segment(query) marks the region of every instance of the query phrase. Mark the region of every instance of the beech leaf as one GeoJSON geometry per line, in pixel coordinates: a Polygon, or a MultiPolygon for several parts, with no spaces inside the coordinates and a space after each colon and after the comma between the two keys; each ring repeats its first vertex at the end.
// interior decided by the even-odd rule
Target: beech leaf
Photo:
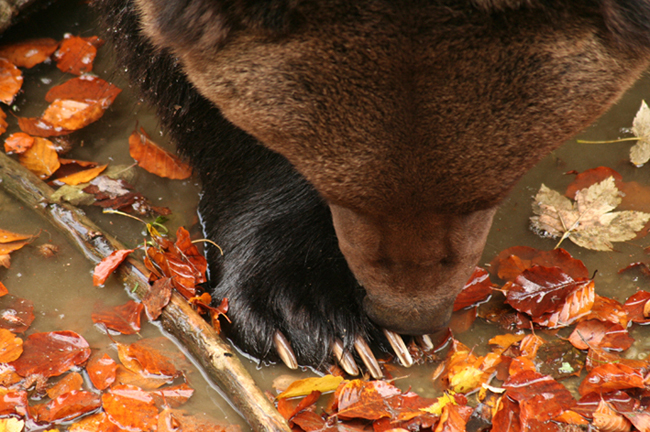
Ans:
{"type": "Polygon", "coordinates": [[[558,192],[542,185],[533,203],[533,212],[537,215],[530,218],[533,229],[538,232],[555,238],[560,237],[560,243],[567,238],[582,247],[593,250],[612,251],[612,242],[619,242],[633,239],[650,219],[650,214],[636,211],[611,212],[621,203],[620,191],[616,188],[613,176],[605,180],[577,192],[573,202],[558,192]]]}

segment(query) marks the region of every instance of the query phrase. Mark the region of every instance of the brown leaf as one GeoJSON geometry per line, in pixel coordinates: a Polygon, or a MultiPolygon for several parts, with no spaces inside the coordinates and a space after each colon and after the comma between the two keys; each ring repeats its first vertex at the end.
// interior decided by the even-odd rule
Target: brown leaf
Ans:
{"type": "Polygon", "coordinates": [[[595,319],[600,321],[618,324],[625,328],[627,325],[629,320],[628,315],[622,304],[615,300],[610,298],[595,295],[594,304],[590,312],[580,320],[595,319]]]}
{"type": "Polygon", "coordinates": [[[6,153],[22,154],[26,151],[33,146],[35,139],[29,135],[22,132],[18,132],[11,135],[5,140],[4,147],[6,153]]]}
{"type": "Polygon", "coordinates": [[[599,392],[601,393],[613,390],[619,390],[633,388],[644,388],[643,374],[639,369],[635,369],[624,364],[617,363],[615,364],[605,364],[594,368],[589,372],[580,385],[578,389],[580,395],[585,395],[592,392],[599,392]]]}
{"type": "Polygon", "coordinates": [[[109,329],[113,330],[126,335],[139,332],[141,327],[141,313],[144,307],[141,303],[130,300],[123,305],[113,306],[107,306],[100,302],[96,303],[91,317],[92,321],[97,324],[103,324],[109,329]]]}
{"type": "Polygon", "coordinates": [[[23,341],[8,330],[0,328],[0,363],[8,363],[18,359],[23,351],[23,341]]]}
{"type": "Polygon", "coordinates": [[[630,337],[626,329],[619,324],[615,324],[610,322],[604,322],[596,320],[587,320],[579,323],[570,336],[569,339],[572,345],[579,349],[585,350],[589,348],[603,348],[615,351],[623,351],[632,346],[634,339],[630,337]]]}
{"type": "Polygon", "coordinates": [[[605,432],[627,432],[631,430],[631,423],[625,418],[616,412],[609,403],[601,399],[598,407],[593,414],[593,426],[597,428],[597,430],[605,432]]]}
{"type": "Polygon", "coordinates": [[[19,117],[18,122],[19,128],[25,133],[37,137],[54,137],[67,135],[73,132],[73,131],[61,128],[56,128],[51,124],[40,118],[29,118],[19,117]]]}
{"type": "Polygon", "coordinates": [[[61,166],[56,151],[54,144],[50,141],[44,138],[36,137],[32,146],[19,156],[19,161],[23,166],[31,171],[42,179],[47,179],[61,166]]]}
{"type": "Polygon", "coordinates": [[[54,56],[58,67],[62,72],[66,72],[78,75],[92,71],[93,63],[98,49],[104,42],[95,36],[87,38],[78,37],[66,34],[57,51],[54,56]]]}
{"type": "Polygon", "coordinates": [[[107,279],[126,258],[126,257],[135,250],[133,249],[127,250],[118,250],[113,252],[108,256],[102,259],[100,263],[95,268],[93,274],[93,286],[99,286],[104,284],[107,279]]]}
{"type": "Polygon", "coordinates": [[[160,315],[163,308],[170,302],[173,285],[170,277],[165,277],[155,281],[152,286],[145,295],[142,300],[147,315],[150,320],[156,320],[160,315]]]}
{"type": "Polygon", "coordinates": [[[60,396],[71,391],[81,391],[83,384],[83,377],[79,373],[73,372],[66,375],[53,386],[46,390],[47,394],[50,399],[55,399],[60,396]]]}
{"type": "Polygon", "coordinates": [[[110,386],[116,379],[116,371],[118,367],[117,363],[109,356],[105,352],[101,357],[97,355],[93,355],[90,359],[86,368],[86,370],[91,381],[95,388],[99,390],[104,390],[110,386]]]}
{"type": "Polygon", "coordinates": [[[0,328],[6,329],[16,333],[21,333],[27,330],[35,318],[33,312],[34,307],[32,302],[30,300],[24,299],[11,295],[5,295],[0,298],[0,328]]]}
{"type": "Polygon", "coordinates": [[[153,397],[146,392],[139,388],[131,385],[115,385],[102,395],[102,405],[110,420],[115,424],[124,429],[131,430],[139,430],[144,431],[155,430],[157,423],[158,410],[155,405],[153,397]]]}
{"type": "Polygon", "coordinates": [[[122,90],[98,77],[91,75],[84,75],[71,79],[62,84],[52,87],[45,96],[45,100],[51,103],[58,99],[61,100],[71,100],[88,103],[93,102],[99,102],[101,107],[105,109],[112,104],[115,99],[122,90]]]}
{"type": "Polygon", "coordinates": [[[140,371],[135,372],[130,370],[123,366],[119,365],[116,371],[115,383],[122,385],[133,385],[141,388],[145,390],[155,390],[169,383],[169,379],[170,378],[150,375],[144,377],[140,371]]]}
{"type": "Polygon", "coordinates": [[[650,323],[650,318],[644,315],[644,310],[647,304],[650,299],[650,292],[640,290],[627,299],[623,306],[627,314],[630,321],[642,324],[650,323]]]}
{"type": "Polygon", "coordinates": [[[87,183],[94,179],[106,169],[108,165],[107,164],[88,169],[79,171],[75,173],[62,177],[56,178],[56,181],[61,182],[68,185],[77,185],[83,183],[87,183]]]}
{"type": "Polygon", "coordinates": [[[15,97],[22,87],[23,79],[22,72],[12,63],[0,57],[0,101],[8,105],[12,104],[15,97]]]}
{"type": "Polygon", "coordinates": [[[104,109],[100,102],[81,102],[73,100],[56,100],[48,106],[41,117],[42,121],[50,125],[56,130],[61,129],[69,131],[73,131],[78,130],[96,121],[104,115],[104,109]]]}
{"type": "Polygon", "coordinates": [[[138,131],[134,131],[129,138],[129,149],[131,157],[137,161],[138,165],[147,171],[158,176],[173,179],[184,179],[189,178],[192,172],[191,167],[175,156],[161,148],[153,142],[142,128],[138,131]]]}
{"type": "Polygon", "coordinates": [[[97,409],[101,406],[99,395],[91,392],[74,390],[57,397],[48,403],[37,407],[37,421],[42,422],[59,422],[73,419],[97,409]]]}
{"type": "Polygon", "coordinates": [[[519,422],[520,412],[519,405],[507,396],[503,396],[500,400],[497,410],[492,420],[492,432],[521,432],[520,420],[519,422]]]}
{"type": "Polygon", "coordinates": [[[0,244],[10,243],[12,242],[24,240],[32,240],[35,236],[31,235],[21,234],[11,232],[6,230],[0,229],[0,244]]]}
{"type": "Polygon", "coordinates": [[[33,39],[20,42],[14,43],[0,47],[0,57],[4,58],[19,67],[30,68],[47,60],[56,50],[59,44],[54,39],[48,38],[42,38],[38,39],[33,39]]]}
{"type": "Polygon", "coordinates": [[[22,356],[11,364],[20,376],[39,375],[46,377],[58,376],[67,371],[72,367],[81,364],[87,360],[90,355],[90,349],[85,339],[73,331],[56,331],[54,332],[34,333],[27,337],[24,343],[22,356]]]}
{"type": "Polygon", "coordinates": [[[581,190],[603,181],[610,177],[614,177],[616,187],[621,189],[622,181],[622,176],[616,171],[608,167],[601,166],[591,169],[590,169],[578,174],[571,184],[567,188],[565,194],[569,199],[574,199],[577,192],[581,190]]]}
{"type": "Polygon", "coordinates": [[[130,359],[137,361],[141,369],[145,374],[162,376],[167,377],[176,377],[179,373],[172,361],[167,358],[165,354],[158,349],[158,342],[156,339],[152,340],[148,339],[143,339],[128,346],[126,353],[130,359]]]}
{"type": "Polygon", "coordinates": [[[624,364],[630,368],[639,370],[647,368],[648,362],[644,360],[637,360],[624,358],[615,353],[611,353],[601,349],[590,348],[586,360],[586,367],[588,371],[594,368],[610,363],[624,364]]]}
{"type": "Polygon", "coordinates": [[[153,397],[156,404],[159,408],[163,406],[175,408],[182,405],[187,402],[194,392],[194,390],[185,383],[182,384],[163,388],[158,390],[150,391],[149,394],[153,397]]]}
{"type": "Polygon", "coordinates": [[[490,280],[488,272],[480,267],[476,267],[469,280],[454,302],[453,311],[457,311],[467,307],[476,305],[487,300],[492,293],[492,287],[493,285],[490,280]]]}

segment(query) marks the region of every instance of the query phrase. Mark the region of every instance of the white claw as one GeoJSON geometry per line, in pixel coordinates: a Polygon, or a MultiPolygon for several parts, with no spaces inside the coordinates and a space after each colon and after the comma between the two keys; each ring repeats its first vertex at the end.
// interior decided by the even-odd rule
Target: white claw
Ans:
{"type": "Polygon", "coordinates": [[[424,334],[426,335],[420,335],[415,337],[415,339],[418,345],[425,351],[430,351],[434,349],[434,345],[430,337],[431,336],[424,334]]]}
{"type": "Polygon", "coordinates": [[[332,345],[333,352],[339,364],[348,375],[355,376],[359,375],[359,369],[350,352],[345,350],[342,341],[337,338],[332,345]]]}
{"type": "Polygon", "coordinates": [[[402,366],[407,367],[407,368],[413,365],[413,360],[401,336],[394,332],[382,328],[384,334],[388,340],[391,346],[395,352],[402,366]]]}
{"type": "Polygon", "coordinates": [[[371,376],[376,379],[380,379],[383,378],[383,374],[379,365],[374,355],[366,342],[363,338],[359,337],[355,340],[354,345],[355,349],[367,368],[371,376]]]}
{"type": "Polygon", "coordinates": [[[273,337],[273,341],[276,351],[281,359],[289,369],[297,369],[298,365],[296,357],[294,352],[289,342],[286,338],[280,331],[276,331],[273,337]]]}

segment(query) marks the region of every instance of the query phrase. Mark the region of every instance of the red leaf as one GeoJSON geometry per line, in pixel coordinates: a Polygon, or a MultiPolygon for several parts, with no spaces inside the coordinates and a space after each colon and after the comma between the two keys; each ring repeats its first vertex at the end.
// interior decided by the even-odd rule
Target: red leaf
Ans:
{"type": "Polygon", "coordinates": [[[153,397],[139,388],[132,385],[116,385],[102,395],[102,405],[110,420],[121,428],[133,431],[138,430],[147,431],[156,429],[158,412],[153,397]]]}
{"type": "Polygon", "coordinates": [[[97,48],[101,46],[104,42],[95,36],[86,38],[66,34],[60,45],[59,49],[55,54],[55,59],[58,67],[62,72],[66,72],[78,75],[92,71],[93,63],[97,52],[97,48]]]}
{"type": "Polygon", "coordinates": [[[3,394],[0,394],[0,416],[13,415],[26,416],[28,405],[28,396],[27,391],[19,390],[17,391],[9,391],[3,394]]]}
{"type": "Polygon", "coordinates": [[[525,270],[530,268],[535,265],[546,267],[558,267],[574,279],[590,277],[588,271],[585,265],[581,261],[574,258],[565,250],[560,248],[549,251],[541,251],[534,248],[522,246],[514,246],[503,251],[490,263],[490,272],[496,275],[501,279],[508,281],[512,281],[525,270]]]}
{"type": "Polygon", "coordinates": [[[140,321],[141,317],[141,313],[144,307],[141,303],[130,300],[125,304],[112,307],[106,306],[99,302],[95,304],[95,307],[91,316],[94,323],[104,325],[108,328],[124,334],[133,334],[140,331],[141,325],[140,321]]]}
{"type": "Polygon", "coordinates": [[[8,105],[12,104],[15,97],[20,90],[23,82],[23,77],[21,71],[14,65],[8,61],[0,57],[0,101],[8,105]]]}
{"type": "Polygon", "coordinates": [[[34,307],[32,302],[30,300],[24,299],[9,294],[0,297],[0,327],[11,331],[15,333],[21,333],[27,330],[35,318],[33,312],[34,307]]]}
{"type": "Polygon", "coordinates": [[[469,280],[454,302],[453,311],[457,311],[467,307],[476,305],[487,300],[492,293],[492,287],[493,285],[490,280],[488,272],[480,267],[476,267],[469,280]]]}
{"type": "Polygon", "coordinates": [[[68,420],[75,418],[101,407],[101,402],[98,395],[94,393],[85,391],[78,391],[74,390],[60,396],[46,404],[39,406],[37,410],[37,421],[42,422],[49,422],[49,423],[68,420]]]}
{"type": "Polygon", "coordinates": [[[650,319],[644,315],[644,311],[646,304],[650,299],[650,292],[641,290],[636,293],[627,299],[623,306],[630,320],[630,321],[642,324],[650,323],[650,319]]]}
{"type": "Polygon", "coordinates": [[[150,320],[156,320],[160,315],[163,308],[170,302],[173,287],[171,278],[165,277],[155,281],[143,298],[142,301],[147,315],[150,320]]]}
{"type": "Polygon", "coordinates": [[[191,167],[175,156],[161,148],[153,142],[142,128],[138,131],[134,131],[129,138],[129,149],[131,157],[137,161],[138,165],[147,171],[158,176],[173,179],[184,179],[189,178],[192,172],[191,167]]]}
{"type": "Polygon", "coordinates": [[[87,360],[91,352],[88,344],[84,338],[72,331],[55,331],[57,332],[35,333],[30,335],[23,344],[23,355],[11,364],[20,376],[25,377],[36,374],[46,377],[58,376],[67,371],[72,367],[81,364],[87,360]]]}
{"type": "Polygon", "coordinates": [[[604,348],[616,351],[623,351],[632,346],[634,339],[629,336],[627,330],[623,328],[620,324],[617,324],[595,320],[587,320],[579,323],[570,336],[569,339],[572,345],[579,349],[585,350],[589,348],[604,348]]]}
{"type": "Polygon", "coordinates": [[[642,371],[623,364],[617,363],[615,364],[605,364],[592,369],[583,380],[578,389],[580,395],[585,395],[592,392],[602,393],[614,390],[619,390],[633,388],[644,388],[644,383],[642,371]]]}
{"type": "Polygon", "coordinates": [[[0,57],[5,58],[15,65],[21,67],[31,68],[36,65],[45,61],[52,55],[59,45],[58,42],[50,38],[39,38],[11,44],[0,47],[0,57]]]}
{"type": "Polygon", "coordinates": [[[106,354],[104,354],[100,357],[96,355],[92,356],[86,368],[89,377],[93,385],[99,390],[104,390],[110,386],[115,381],[118,365],[111,357],[106,354]]]}
{"type": "Polygon", "coordinates": [[[93,275],[93,286],[99,286],[104,284],[110,274],[112,274],[119,265],[125,260],[128,255],[134,251],[134,249],[129,250],[118,250],[113,252],[108,256],[101,260],[101,262],[95,267],[93,275]]]}
{"type": "Polygon", "coordinates": [[[81,102],[99,102],[104,109],[111,105],[117,96],[121,93],[121,89],[109,83],[98,77],[90,75],[85,75],[73,78],[62,84],[52,87],[45,96],[45,100],[51,103],[58,99],[64,99],[73,100],[81,102]]]}
{"type": "Polygon", "coordinates": [[[616,186],[619,190],[622,183],[622,176],[616,171],[608,167],[601,166],[591,169],[590,169],[578,174],[571,184],[567,188],[565,195],[572,200],[575,199],[575,195],[578,191],[591,186],[596,183],[598,183],[610,177],[614,177],[616,186]]]}

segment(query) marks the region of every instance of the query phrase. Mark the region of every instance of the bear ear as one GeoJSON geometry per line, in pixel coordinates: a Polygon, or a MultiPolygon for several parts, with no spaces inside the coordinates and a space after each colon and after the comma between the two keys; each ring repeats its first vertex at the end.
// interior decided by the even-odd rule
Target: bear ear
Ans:
{"type": "Polygon", "coordinates": [[[134,0],[142,19],[142,30],[158,47],[194,47],[198,45],[205,49],[217,47],[222,44],[232,31],[242,29],[261,33],[271,37],[288,33],[296,28],[302,20],[298,7],[303,0],[180,0],[176,1],[162,0],[134,0]]]}

